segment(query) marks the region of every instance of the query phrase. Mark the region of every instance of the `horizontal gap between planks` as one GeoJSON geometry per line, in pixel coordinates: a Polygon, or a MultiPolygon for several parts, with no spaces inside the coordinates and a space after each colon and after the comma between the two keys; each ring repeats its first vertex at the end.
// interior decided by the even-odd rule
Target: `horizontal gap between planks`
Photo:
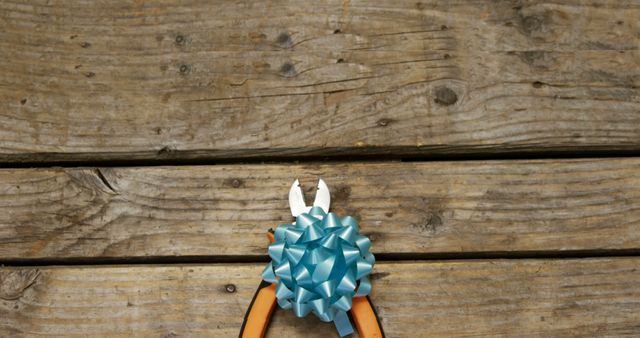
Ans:
{"type": "Polygon", "coordinates": [[[171,166],[233,164],[258,164],[336,162],[397,161],[409,162],[432,161],[504,160],[567,159],[590,158],[640,157],[640,144],[612,149],[601,147],[578,147],[567,149],[534,150],[513,148],[500,150],[488,149],[474,151],[466,147],[439,149],[430,149],[399,147],[332,148],[324,148],[316,150],[283,150],[272,156],[268,150],[244,150],[236,154],[216,156],[214,152],[173,151],[161,156],[146,158],[144,154],[123,155],[119,154],[78,154],[78,158],[69,158],[70,154],[38,154],[0,155],[0,168],[78,167],[171,166]],[[102,157],[99,159],[86,159],[89,157],[102,157]]]}
{"type": "MultiPolygon", "coordinates": [[[[444,261],[467,260],[516,259],[574,259],[628,257],[640,257],[640,248],[636,249],[590,250],[546,251],[489,252],[471,252],[463,253],[453,252],[431,253],[385,253],[375,254],[376,261],[444,261]]],[[[170,256],[124,257],[77,257],[55,258],[7,259],[0,260],[0,266],[63,266],[86,265],[155,265],[209,264],[222,263],[266,263],[270,258],[266,255],[258,255],[254,256],[170,256]]]]}

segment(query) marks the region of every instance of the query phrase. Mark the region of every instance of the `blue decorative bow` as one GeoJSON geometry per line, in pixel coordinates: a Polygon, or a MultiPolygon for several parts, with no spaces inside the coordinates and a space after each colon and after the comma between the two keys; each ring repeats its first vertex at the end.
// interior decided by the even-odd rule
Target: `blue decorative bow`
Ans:
{"type": "Polygon", "coordinates": [[[373,254],[369,252],[371,242],[367,237],[360,235],[357,222],[351,215],[341,218],[331,212],[327,214],[319,207],[313,207],[309,212],[300,214],[294,224],[280,224],[274,232],[275,242],[269,246],[268,252],[272,260],[264,269],[262,276],[265,281],[276,284],[276,295],[278,303],[282,309],[292,309],[297,317],[304,317],[311,311],[323,321],[328,322],[333,321],[341,337],[354,332],[346,312],[352,308],[352,297],[367,296],[372,288],[368,277],[375,261],[373,254]]]}

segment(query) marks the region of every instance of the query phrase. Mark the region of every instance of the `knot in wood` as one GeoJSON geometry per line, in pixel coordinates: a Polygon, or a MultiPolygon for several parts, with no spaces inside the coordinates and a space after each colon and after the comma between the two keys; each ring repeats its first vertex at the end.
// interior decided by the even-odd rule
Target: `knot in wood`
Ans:
{"type": "Polygon", "coordinates": [[[522,26],[524,30],[528,33],[531,33],[540,29],[542,25],[543,21],[540,17],[536,16],[527,16],[522,19],[522,26]]]}
{"type": "Polygon", "coordinates": [[[293,42],[290,35],[288,33],[284,32],[277,37],[276,41],[278,45],[282,48],[290,48],[293,44],[293,42]]]}
{"type": "Polygon", "coordinates": [[[296,72],[295,67],[292,63],[288,62],[286,62],[281,66],[280,71],[280,72],[283,76],[288,77],[292,77],[296,75],[296,72]]]}
{"type": "Polygon", "coordinates": [[[456,93],[451,89],[447,87],[439,87],[435,89],[435,97],[434,101],[439,104],[447,106],[451,105],[457,102],[458,97],[456,93]]]}
{"type": "Polygon", "coordinates": [[[0,299],[7,300],[16,300],[23,296],[25,290],[34,284],[41,273],[38,269],[18,269],[20,270],[8,271],[0,271],[0,299]]]}

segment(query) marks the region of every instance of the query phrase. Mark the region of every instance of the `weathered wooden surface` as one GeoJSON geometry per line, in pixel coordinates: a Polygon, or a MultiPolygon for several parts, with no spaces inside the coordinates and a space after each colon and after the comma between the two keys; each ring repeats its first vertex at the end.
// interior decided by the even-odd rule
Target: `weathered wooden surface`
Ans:
{"type": "Polygon", "coordinates": [[[27,161],[182,158],[362,154],[366,153],[439,154],[561,150],[640,150],[640,52],[640,1],[635,1],[460,1],[314,1],[312,12],[308,1],[182,1],[179,6],[170,1],[89,1],[85,2],[12,0],[0,2],[0,161],[27,161]]]}
{"type": "MultiPolygon", "coordinates": [[[[372,298],[377,307],[388,337],[465,336],[553,337],[640,336],[640,260],[636,258],[614,259],[552,260],[512,260],[411,263],[381,263],[376,265],[372,298]]],[[[108,267],[60,267],[44,268],[36,272],[30,269],[16,276],[22,269],[0,268],[0,277],[11,281],[11,286],[5,281],[0,289],[21,289],[7,297],[0,292],[0,332],[13,336],[61,335],[70,336],[237,337],[242,318],[257,286],[262,265],[250,264],[215,265],[108,267]]],[[[290,312],[279,310],[273,320],[268,337],[330,337],[337,336],[331,324],[323,324],[312,316],[297,320],[290,312]]]]}
{"type": "MultiPolygon", "coordinates": [[[[7,259],[117,257],[266,255],[266,229],[292,220],[287,201],[288,188],[295,177],[299,177],[305,187],[313,189],[318,176],[326,178],[332,192],[332,211],[356,216],[360,221],[362,231],[373,239],[375,253],[436,253],[640,249],[640,158],[609,159],[384,163],[370,163],[287,165],[247,165],[78,169],[22,169],[0,170],[0,257],[7,259]]],[[[314,192],[310,191],[306,196],[310,200],[314,192]]]]}
{"type": "MultiPolygon", "coordinates": [[[[0,164],[23,162],[130,160],[170,159],[181,165],[190,159],[277,158],[336,155],[482,155],[513,152],[640,151],[640,1],[392,1],[314,1],[271,1],[68,1],[0,1],[0,164]]],[[[165,167],[0,169],[0,262],[40,264],[186,260],[246,262],[231,264],[26,267],[0,267],[0,336],[65,336],[236,337],[245,311],[259,281],[262,264],[245,263],[265,258],[267,229],[291,220],[286,199],[290,182],[298,176],[308,188],[321,175],[331,185],[334,211],[355,215],[380,258],[419,258],[461,254],[478,259],[483,254],[511,256],[640,252],[640,158],[498,161],[229,165],[165,167]]],[[[388,337],[525,336],[640,336],[640,257],[614,258],[381,262],[375,267],[373,295],[388,337]]],[[[298,320],[289,312],[278,311],[268,337],[323,337],[335,335],[334,328],[311,317],[298,320]]]]}

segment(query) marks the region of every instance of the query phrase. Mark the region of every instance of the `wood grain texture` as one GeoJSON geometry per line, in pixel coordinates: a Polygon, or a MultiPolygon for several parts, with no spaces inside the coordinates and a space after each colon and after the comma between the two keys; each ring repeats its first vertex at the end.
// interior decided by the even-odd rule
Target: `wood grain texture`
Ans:
{"type": "Polygon", "coordinates": [[[331,187],[333,211],[354,216],[360,220],[361,230],[372,239],[374,253],[401,253],[405,254],[590,250],[636,250],[640,248],[640,158],[609,159],[384,163],[347,163],[292,165],[233,165],[178,167],[21,169],[0,169],[0,257],[5,260],[41,259],[182,256],[238,256],[265,257],[267,244],[265,232],[278,224],[292,221],[287,199],[288,189],[294,178],[299,177],[307,190],[307,199],[312,201],[314,182],[322,176],[331,187]]]}
{"type": "Polygon", "coordinates": [[[435,1],[327,1],[300,1],[180,1],[49,1],[13,0],[0,2],[0,162],[36,161],[218,158],[303,155],[496,153],[518,151],[640,150],[640,1],[435,1]]]}
{"type": "MultiPolygon", "coordinates": [[[[640,260],[636,258],[603,259],[576,260],[515,260],[402,263],[382,263],[376,264],[371,298],[378,309],[387,337],[450,337],[473,336],[498,337],[551,337],[638,336],[640,332],[640,260]]],[[[18,298],[6,299],[0,297],[0,336],[94,336],[117,337],[131,336],[158,337],[237,337],[243,316],[257,286],[262,265],[248,264],[230,265],[215,265],[108,267],[59,267],[43,268],[35,272],[31,269],[0,268],[0,283],[16,285],[23,290],[18,298]],[[18,276],[38,275],[34,281],[18,276]]],[[[311,315],[299,320],[289,311],[277,310],[266,337],[338,337],[332,325],[322,323],[311,315]]]]}

